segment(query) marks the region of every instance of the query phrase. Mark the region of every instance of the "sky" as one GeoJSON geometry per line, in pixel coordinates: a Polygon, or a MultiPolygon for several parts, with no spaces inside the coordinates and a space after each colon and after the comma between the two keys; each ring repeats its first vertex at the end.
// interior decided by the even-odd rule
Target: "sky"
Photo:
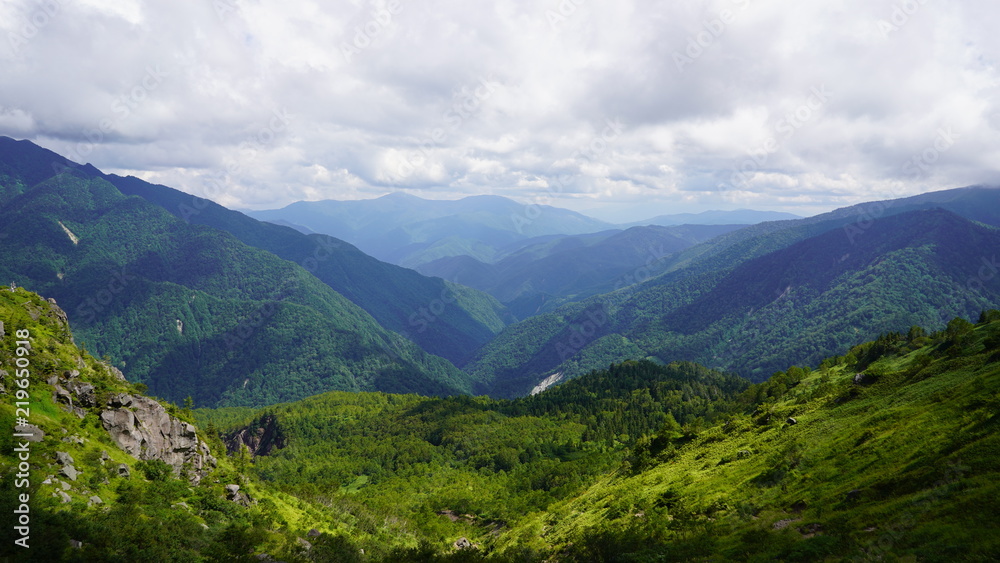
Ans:
{"type": "Polygon", "coordinates": [[[0,134],[35,142],[80,163],[89,162],[106,172],[135,175],[240,209],[273,209],[298,200],[365,199],[400,191],[435,200],[487,193],[578,210],[608,220],[636,220],[663,213],[745,208],[786,211],[805,216],[855,203],[968,185],[1000,183],[999,3],[983,0],[830,0],[822,2],[747,0],[604,1],[590,0],[500,0],[485,2],[390,0],[202,0],[182,2],[126,0],[0,0],[0,134]]]}

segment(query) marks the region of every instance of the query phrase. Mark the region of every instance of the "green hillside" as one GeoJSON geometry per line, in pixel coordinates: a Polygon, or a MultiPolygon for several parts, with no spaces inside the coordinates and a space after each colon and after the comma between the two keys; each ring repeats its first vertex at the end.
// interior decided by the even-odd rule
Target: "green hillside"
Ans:
{"type": "MultiPolygon", "coordinates": [[[[245,244],[227,232],[187,223],[140,198],[125,196],[110,183],[86,171],[69,170],[30,185],[31,180],[44,176],[45,164],[31,159],[40,149],[29,144],[24,151],[5,151],[5,181],[0,186],[6,202],[0,210],[5,236],[0,251],[0,278],[56,298],[74,322],[80,342],[96,354],[107,357],[133,381],[145,383],[154,394],[179,402],[190,396],[200,405],[259,405],[300,398],[333,389],[451,394],[470,391],[468,377],[442,358],[429,355],[405,339],[379,326],[369,314],[310,274],[306,268],[245,244]]],[[[64,161],[50,152],[49,168],[64,161]]],[[[460,289],[453,292],[471,302],[476,300],[460,289]]],[[[476,313],[488,318],[488,305],[476,313]]]]}
{"type": "Polygon", "coordinates": [[[628,362],[585,375],[537,395],[516,400],[334,392],[262,409],[234,408],[190,411],[167,404],[165,411],[178,426],[194,415],[216,461],[195,468],[129,456],[110,436],[105,419],[122,394],[141,397],[108,366],[76,348],[61,310],[32,293],[0,291],[2,385],[0,417],[14,427],[17,340],[30,332],[29,418],[45,435],[31,445],[29,486],[16,486],[16,446],[8,432],[0,459],[0,509],[11,516],[25,493],[30,496],[30,550],[14,545],[21,532],[8,525],[1,555],[27,561],[651,561],[803,561],[832,560],[987,561],[1000,557],[1000,535],[992,515],[999,509],[997,413],[1000,402],[1000,311],[983,312],[977,324],[954,318],[943,331],[929,335],[918,327],[857,346],[812,368],[792,367],[757,385],[693,364],[628,362]],[[57,384],[70,387],[77,414],[59,396],[57,384]]]}
{"type": "Polygon", "coordinates": [[[757,381],[791,363],[812,364],[842,349],[884,333],[916,324],[936,329],[955,316],[969,317],[982,310],[1000,305],[1000,279],[988,266],[1000,244],[1000,233],[994,228],[974,223],[948,211],[931,209],[888,216],[871,223],[863,235],[853,239],[827,221],[742,239],[737,245],[724,242],[760,225],[718,237],[719,250],[643,284],[562,307],[511,326],[478,353],[465,369],[484,383],[479,389],[498,397],[523,395],[547,376],[559,372],[566,379],[626,358],[655,357],[663,361],[682,359],[728,370],[757,381]],[[778,247],[753,258],[716,264],[720,257],[735,252],[753,255],[752,246],[778,247]],[[804,237],[801,231],[822,230],[819,234],[804,237]]]}
{"type": "Polygon", "coordinates": [[[920,561],[987,560],[1000,554],[996,523],[987,516],[997,509],[997,409],[1000,399],[1000,311],[991,311],[977,325],[955,318],[944,331],[929,336],[916,326],[906,335],[890,334],[826,360],[815,369],[793,367],[753,386],[691,364],[631,362],[579,378],[535,396],[509,401],[330,394],[260,411],[238,410],[198,411],[199,419],[219,426],[261,428],[269,424],[279,428],[285,446],[255,460],[254,474],[290,494],[338,507],[347,522],[342,529],[357,549],[377,549],[385,532],[421,544],[399,560],[429,560],[462,536],[478,547],[461,560],[636,561],[828,560],[910,557],[920,561]],[[393,524],[370,527],[375,520],[393,524]]]}
{"type": "Polygon", "coordinates": [[[151,184],[137,178],[108,175],[104,177],[126,195],[137,195],[191,224],[204,225],[230,233],[245,244],[264,250],[301,265],[320,280],[371,314],[383,327],[406,336],[429,353],[443,357],[455,363],[462,363],[477,349],[495,336],[512,318],[497,300],[484,293],[450,284],[443,280],[423,276],[412,270],[376,260],[344,241],[320,234],[305,235],[293,229],[256,220],[243,214],[165,186],[151,184]]]}

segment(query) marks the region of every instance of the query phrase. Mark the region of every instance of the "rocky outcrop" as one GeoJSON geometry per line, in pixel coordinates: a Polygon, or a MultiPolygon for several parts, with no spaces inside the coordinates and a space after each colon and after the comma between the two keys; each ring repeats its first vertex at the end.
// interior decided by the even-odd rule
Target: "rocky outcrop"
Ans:
{"type": "Polygon", "coordinates": [[[47,381],[54,389],[53,399],[68,411],[73,413],[80,418],[84,418],[86,413],[84,409],[96,406],[96,395],[95,388],[92,384],[84,382],[79,378],[80,372],[76,370],[66,370],[51,376],[47,381]]]}
{"type": "Polygon", "coordinates": [[[243,506],[249,507],[253,502],[253,500],[249,494],[240,491],[241,487],[237,484],[229,484],[225,486],[227,500],[234,502],[243,506]]]}
{"type": "Polygon", "coordinates": [[[206,443],[198,439],[195,427],[169,414],[161,404],[148,397],[121,393],[113,396],[107,402],[107,408],[101,412],[100,417],[103,425],[117,445],[127,453],[141,460],[161,460],[172,467],[176,476],[186,471],[191,481],[196,484],[217,464],[206,443]]]}
{"type": "Polygon", "coordinates": [[[246,427],[236,430],[223,438],[229,453],[235,453],[240,451],[245,444],[254,457],[267,455],[274,449],[282,449],[285,445],[285,438],[274,415],[265,415],[246,427]]]}

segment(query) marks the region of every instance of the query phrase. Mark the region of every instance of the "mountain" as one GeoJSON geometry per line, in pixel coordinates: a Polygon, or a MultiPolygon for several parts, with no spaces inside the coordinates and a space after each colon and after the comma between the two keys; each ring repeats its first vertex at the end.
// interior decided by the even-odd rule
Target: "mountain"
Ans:
{"type": "Polygon", "coordinates": [[[260,409],[238,407],[193,410],[147,398],[112,367],[75,346],[65,311],[20,287],[0,292],[0,366],[26,359],[28,367],[0,371],[0,420],[14,431],[0,440],[0,465],[12,478],[0,480],[0,509],[23,525],[6,526],[0,557],[21,561],[336,561],[385,562],[448,561],[798,561],[876,559],[944,561],[997,559],[1000,545],[992,516],[1000,507],[998,393],[1000,386],[1000,310],[984,311],[975,324],[958,317],[932,335],[915,326],[842,351],[813,368],[792,366],[757,385],[695,364],[629,361],[590,373],[536,395],[515,400],[334,392],[260,409]]]}
{"type": "Polygon", "coordinates": [[[178,402],[191,395],[199,404],[263,404],[303,397],[329,389],[374,390],[444,394],[468,392],[471,388],[468,377],[443,358],[427,354],[409,341],[379,325],[367,312],[313,276],[306,268],[240,241],[228,232],[186,222],[139,197],[126,196],[91,167],[76,168],[63,158],[29,143],[0,139],[3,181],[0,185],[0,222],[6,235],[0,248],[0,278],[43,292],[59,301],[77,327],[78,337],[92,352],[107,356],[134,381],[143,382],[155,394],[178,402]]]}
{"type": "Polygon", "coordinates": [[[590,233],[610,229],[611,225],[568,210],[542,205],[525,205],[500,196],[472,196],[457,200],[428,200],[402,193],[392,193],[374,200],[297,202],[281,209],[247,212],[253,217],[267,221],[281,221],[346,240],[376,258],[407,267],[414,267],[444,257],[466,255],[491,263],[499,247],[533,237],[556,234],[566,235],[590,233]]]}
{"type": "Polygon", "coordinates": [[[165,186],[151,184],[138,178],[105,175],[104,178],[126,195],[136,195],[162,208],[188,223],[203,225],[230,233],[244,243],[301,265],[320,280],[371,314],[383,327],[406,336],[428,352],[460,364],[514,319],[496,299],[466,286],[424,276],[412,270],[377,260],[344,241],[320,234],[304,234],[293,229],[253,219],[243,214],[165,186]]]}
{"type": "Polygon", "coordinates": [[[668,226],[689,224],[696,225],[755,224],[770,221],[800,219],[800,216],[785,212],[761,211],[745,209],[726,211],[716,210],[697,213],[688,213],[661,215],[646,220],[623,224],[624,227],[652,225],[668,226]]]}
{"type": "Polygon", "coordinates": [[[402,543],[415,536],[425,541],[394,560],[533,561],[815,561],[872,558],[926,560],[989,560],[1000,554],[1000,543],[989,515],[997,508],[998,392],[1000,388],[1000,310],[980,314],[978,324],[954,318],[943,331],[929,335],[918,327],[840,351],[814,368],[791,366],[756,385],[689,363],[627,362],[589,373],[538,394],[509,401],[467,397],[429,398],[333,393],[267,409],[198,410],[199,420],[223,429],[231,448],[242,447],[244,435],[280,434],[285,445],[262,449],[251,471],[268,483],[281,483],[293,497],[324,503],[347,515],[343,529],[353,551],[386,550],[373,535],[388,526],[402,543]]]}
{"type": "Polygon", "coordinates": [[[560,304],[617,289],[649,278],[655,273],[655,264],[672,254],[701,242],[742,227],[742,225],[686,225],[670,227],[633,227],[623,231],[608,231],[583,235],[538,237],[518,244],[495,264],[486,264],[468,256],[459,256],[439,259],[416,268],[421,273],[459,281],[464,284],[489,293],[505,304],[517,316],[522,319],[552,309],[560,304]]]}
{"type": "MultiPolygon", "coordinates": [[[[1000,304],[1000,277],[994,275],[996,248],[1000,247],[1000,232],[941,209],[888,214],[867,224],[859,234],[852,213],[835,213],[833,217],[758,225],[735,231],[669,257],[661,264],[662,275],[643,284],[565,306],[511,326],[478,353],[464,369],[481,381],[494,380],[479,390],[499,396],[523,395],[555,372],[567,379],[623,358],[654,357],[665,361],[690,360],[732,371],[759,381],[783,364],[815,362],[834,351],[890,330],[900,330],[913,324],[938,328],[948,317],[963,316],[1000,304]]],[[[994,209],[1000,201],[999,190],[975,190],[964,193],[983,204],[992,197],[994,209]]],[[[915,207],[897,203],[899,211],[928,206],[926,200],[915,207]]]]}

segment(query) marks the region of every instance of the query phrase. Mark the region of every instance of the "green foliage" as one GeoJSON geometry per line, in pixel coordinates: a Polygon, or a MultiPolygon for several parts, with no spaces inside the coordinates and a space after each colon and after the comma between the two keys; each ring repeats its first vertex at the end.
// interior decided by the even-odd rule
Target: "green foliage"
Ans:
{"type": "MultiPolygon", "coordinates": [[[[124,194],[93,169],[70,171],[53,176],[50,172],[26,189],[9,189],[10,198],[0,211],[8,236],[0,250],[0,279],[10,280],[57,300],[72,320],[78,339],[97,355],[106,356],[144,390],[178,403],[189,397],[200,405],[260,405],[301,398],[328,390],[378,390],[443,395],[472,391],[471,380],[448,361],[425,353],[411,342],[379,326],[370,314],[327,285],[337,276],[350,278],[355,287],[376,288],[388,282],[384,276],[373,282],[370,259],[354,249],[322,262],[328,284],[318,279],[304,267],[247,244],[227,232],[188,222],[141,198],[124,194]]],[[[442,319],[429,329],[447,348],[449,336],[440,334],[442,326],[473,340],[465,345],[474,349],[503,324],[482,328],[458,304],[450,304],[442,319]],[[467,321],[448,324],[454,315],[467,321]]],[[[407,304],[427,306],[446,289],[443,280],[433,282],[401,267],[393,283],[412,286],[400,291],[394,314],[407,304]]],[[[257,221],[241,216],[248,240],[270,231],[257,221]]],[[[317,242],[286,228],[299,251],[317,249],[317,242]]],[[[31,150],[18,164],[11,154],[0,154],[12,173],[31,161],[31,150]]],[[[477,298],[472,291],[461,292],[461,303],[472,304],[477,298]]],[[[488,307],[478,307],[476,317],[487,323],[488,307]]],[[[22,174],[42,174],[33,168],[22,174]]],[[[179,201],[168,210],[177,213],[179,201]]],[[[379,300],[372,293],[366,302],[379,300]]]]}

